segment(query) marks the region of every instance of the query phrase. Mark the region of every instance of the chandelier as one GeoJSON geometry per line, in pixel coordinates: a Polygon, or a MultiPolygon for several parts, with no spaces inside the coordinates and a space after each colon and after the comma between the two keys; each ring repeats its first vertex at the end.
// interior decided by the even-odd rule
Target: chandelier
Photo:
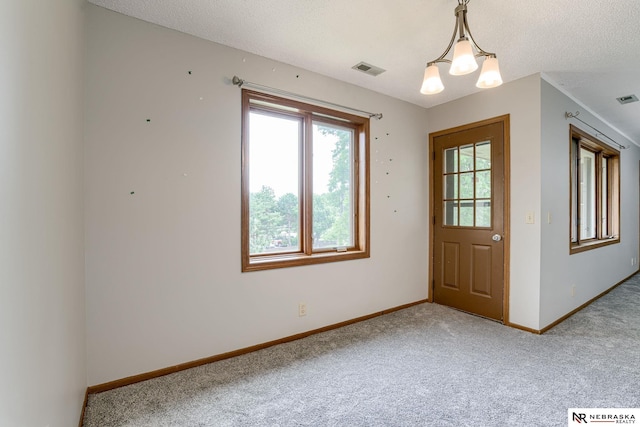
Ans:
{"type": "Polygon", "coordinates": [[[473,38],[468,25],[467,16],[467,5],[470,0],[458,0],[458,5],[455,9],[456,22],[450,42],[445,51],[436,59],[427,63],[422,86],[420,92],[427,95],[436,94],[442,91],[444,87],[439,75],[438,63],[450,63],[449,73],[456,76],[470,74],[478,68],[477,57],[485,57],[479,78],[476,84],[477,88],[491,88],[499,86],[503,83],[500,74],[498,60],[495,53],[489,53],[480,48],[473,38]],[[445,58],[454,44],[457,35],[458,38],[454,50],[452,60],[445,58]]]}

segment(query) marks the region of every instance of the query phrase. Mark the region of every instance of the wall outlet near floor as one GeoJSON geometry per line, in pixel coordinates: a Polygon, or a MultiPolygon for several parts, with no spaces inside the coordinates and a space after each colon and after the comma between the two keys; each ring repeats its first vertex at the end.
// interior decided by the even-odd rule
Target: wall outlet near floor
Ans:
{"type": "Polygon", "coordinates": [[[299,303],[298,308],[298,313],[299,317],[301,317],[306,316],[307,312],[307,308],[306,303],[299,303]]]}
{"type": "Polygon", "coordinates": [[[575,297],[576,291],[576,286],[577,285],[573,284],[571,286],[571,296],[574,297],[575,297]]]}
{"type": "Polygon", "coordinates": [[[631,260],[631,266],[634,266],[636,263],[635,257],[632,257],[631,260]]]}

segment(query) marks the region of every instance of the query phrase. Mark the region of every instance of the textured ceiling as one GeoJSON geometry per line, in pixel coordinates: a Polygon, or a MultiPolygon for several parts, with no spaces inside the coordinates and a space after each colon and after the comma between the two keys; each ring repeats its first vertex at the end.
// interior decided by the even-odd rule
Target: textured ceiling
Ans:
{"type": "MultiPolygon", "coordinates": [[[[121,0],[88,0],[95,4],[137,18],[316,72],[426,107],[450,101],[480,90],[474,87],[478,75],[451,78],[443,67],[441,74],[446,90],[438,95],[426,96],[418,93],[426,62],[439,56],[447,45],[453,30],[456,0],[121,0]],[[380,76],[374,77],[350,69],[361,60],[388,70],[380,76]]],[[[483,49],[497,54],[505,83],[541,71],[552,84],[569,94],[636,143],[640,145],[640,102],[620,106],[615,98],[632,94],[640,95],[640,0],[472,0],[468,6],[468,20],[475,39],[483,49]]]]}

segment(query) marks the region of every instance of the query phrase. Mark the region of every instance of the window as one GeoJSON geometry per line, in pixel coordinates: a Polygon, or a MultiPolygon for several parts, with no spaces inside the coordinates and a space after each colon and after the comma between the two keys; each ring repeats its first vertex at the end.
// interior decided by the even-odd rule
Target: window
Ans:
{"type": "Polygon", "coordinates": [[[474,227],[491,227],[491,141],[482,141],[477,143],[444,149],[444,198],[443,203],[444,225],[449,226],[474,227]]]}
{"type": "Polygon", "coordinates": [[[243,89],[242,94],[243,123],[242,130],[242,271],[260,270],[369,257],[369,171],[369,119],[321,107],[243,89]]]}
{"type": "Polygon", "coordinates": [[[571,141],[571,253],[576,253],[610,244],[619,242],[619,152],[572,125],[570,126],[571,141]]]}

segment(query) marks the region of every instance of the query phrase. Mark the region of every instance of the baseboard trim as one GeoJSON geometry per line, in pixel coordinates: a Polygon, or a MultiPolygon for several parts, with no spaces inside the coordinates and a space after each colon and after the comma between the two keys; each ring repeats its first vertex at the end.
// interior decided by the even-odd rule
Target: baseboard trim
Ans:
{"type": "Polygon", "coordinates": [[[564,321],[602,297],[604,296],[628,280],[635,275],[640,272],[640,269],[633,273],[596,296],[570,312],[548,325],[541,329],[534,329],[526,327],[513,323],[508,323],[507,325],[514,328],[540,335],[543,334],[564,321]]]}
{"type": "Polygon", "coordinates": [[[89,390],[88,387],[85,391],[84,400],[82,406],[79,423],[78,425],[79,427],[83,427],[83,423],[86,409],[88,401],[89,390]]]}
{"type": "Polygon", "coordinates": [[[640,271],[639,269],[637,271],[628,276],[614,285],[593,298],[583,304],[574,310],[541,329],[540,332],[541,334],[546,332],[583,309],[610,292],[632,277],[640,271]]]}
{"type": "Polygon", "coordinates": [[[531,333],[540,335],[542,333],[541,330],[530,328],[515,323],[509,322],[508,322],[504,324],[509,327],[531,333]]]}
{"type": "MultiPolygon", "coordinates": [[[[384,310],[342,322],[275,340],[252,346],[192,361],[165,368],[144,373],[109,382],[88,387],[86,395],[99,393],[144,381],[192,368],[242,355],[260,350],[277,345],[293,341],[317,334],[336,329],[397,311],[428,302],[426,299],[384,310]]],[[[83,415],[87,400],[85,397],[85,404],[83,407],[83,415]]]]}

